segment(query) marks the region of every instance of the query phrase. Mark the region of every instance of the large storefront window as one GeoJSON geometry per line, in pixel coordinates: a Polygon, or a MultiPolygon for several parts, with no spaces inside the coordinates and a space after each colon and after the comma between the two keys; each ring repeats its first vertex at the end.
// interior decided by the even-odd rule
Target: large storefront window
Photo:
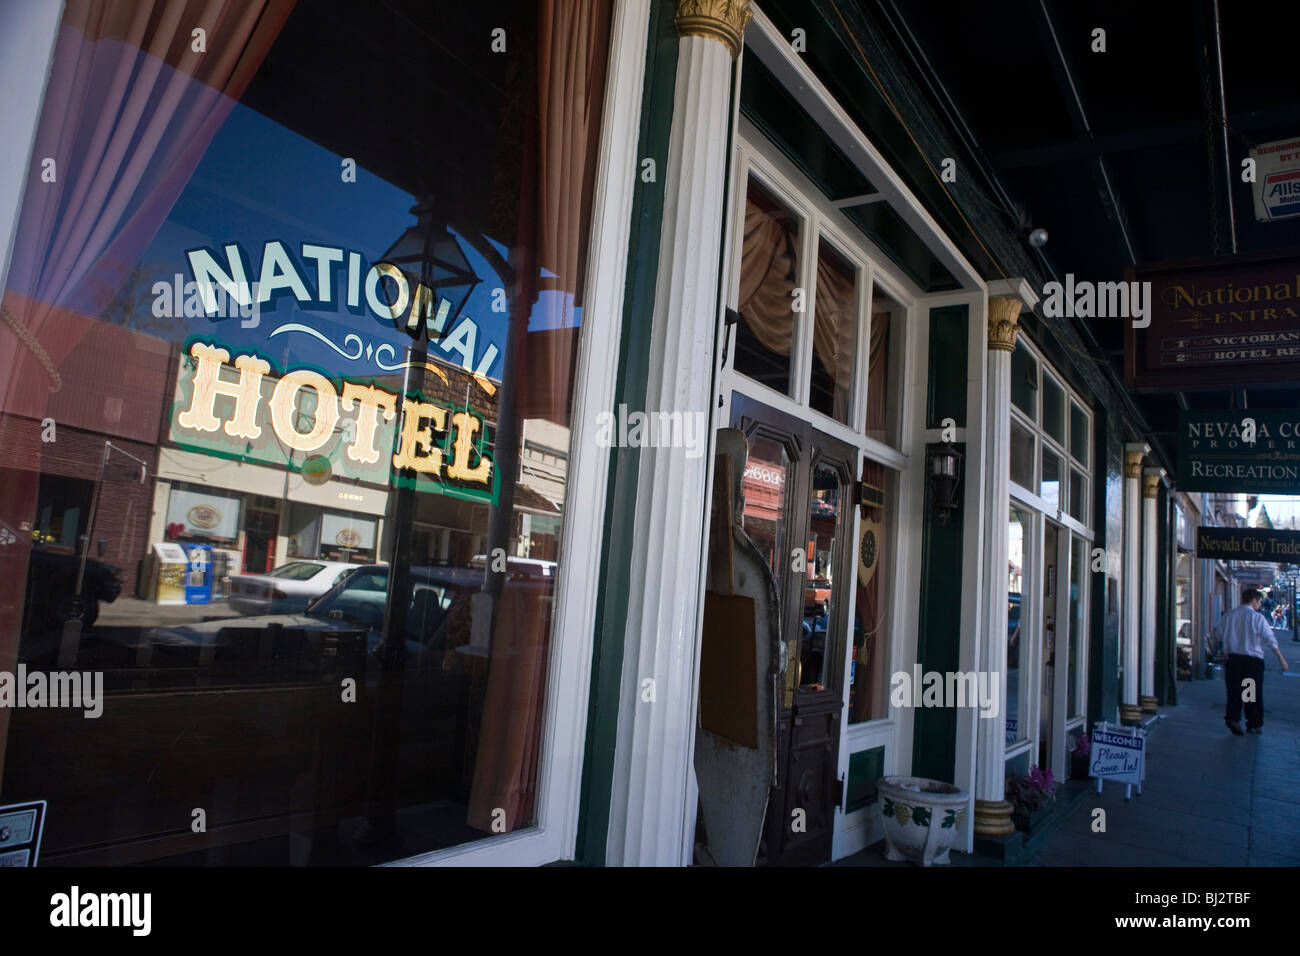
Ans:
{"type": "Polygon", "coordinates": [[[560,535],[566,512],[573,383],[609,39],[610,4],[595,0],[327,5],[261,0],[196,5],[159,0],[70,0],[64,13],[19,225],[0,327],[0,435],[9,451],[0,467],[0,657],[30,671],[77,671],[104,684],[102,716],[58,708],[0,708],[0,803],[48,800],[42,859],[52,863],[358,864],[388,861],[528,827],[538,820],[537,791],[560,535]],[[190,47],[198,27],[206,30],[206,52],[190,47]],[[511,55],[492,48],[499,29],[511,55]]]}

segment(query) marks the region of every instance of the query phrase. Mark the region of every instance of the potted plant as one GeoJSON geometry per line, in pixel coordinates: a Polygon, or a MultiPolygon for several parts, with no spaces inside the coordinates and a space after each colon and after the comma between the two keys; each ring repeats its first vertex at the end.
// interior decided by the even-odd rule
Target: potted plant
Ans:
{"type": "Polygon", "coordinates": [[[896,776],[880,778],[876,783],[880,795],[886,845],[885,858],[892,861],[910,860],[923,866],[949,863],[949,851],[966,816],[970,794],[951,784],[924,778],[896,776]]]}
{"type": "Polygon", "coordinates": [[[1077,735],[1070,738],[1071,744],[1070,752],[1071,759],[1070,778],[1075,779],[1087,779],[1090,775],[1090,765],[1089,761],[1090,751],[1090,735],[1085,727],[1080,729],[1077,735]]]}
{"type": "Polygon", "coordinates": [[[1033,765],[1028,774],[1008,780],[1004,797],[1014,806],[1012,819],[1017,829],[1026,833],[1032,832],[1053,810],[1056,785],[1052,772],[1033,765]]]}

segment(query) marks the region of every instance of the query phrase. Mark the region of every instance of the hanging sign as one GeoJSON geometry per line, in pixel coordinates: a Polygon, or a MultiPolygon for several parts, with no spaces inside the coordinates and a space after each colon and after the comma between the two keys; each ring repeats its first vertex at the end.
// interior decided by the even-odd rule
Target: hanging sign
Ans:
{"type": "Polygon", "coordinates": [[[1198,558],[1204,558],[1253,562],[1273,562],[1285,564],[1300,564],[1300,531],[1286,531],[1270,529],[1248,529],[1209,527],[1199,527],[1197,531],[1196,554],[1198,558]]]}
{"type": "Polygon", "coordinates": [[[1136,388],[1203,388],[1208,385],[1251,385],[1264,382],[1293,381],[1300,354],[1300,258],[1294,252],[1228,257],[1191,262],[1135,266],[1125,278],[1150,282],[1149,311],[1145,328],[1125,322],[1125,383],[1136,388]]]}
{"type": "Polygon", "coordinates": [[[1249,155],[1255,162],[1255,179],[1253,195],[1256,220],[1263,222],[1300,216],[1300,138],[1260,144],[1249,150],[1249,155]]]}
{"type": "Polygon", "coordinates": [[[37,863],[47,803],[42,800],[4,806],[0,806],[0,868],[13,867],[36,867],[37,863]]]}
{"type": "Polygon", "coordinates": [[[1178,471],[1178,490],[1232,493],[1300,493],[1300,410],[1243,409],[1202,412],[1186,411],[1179,414],[1178,471]]]}

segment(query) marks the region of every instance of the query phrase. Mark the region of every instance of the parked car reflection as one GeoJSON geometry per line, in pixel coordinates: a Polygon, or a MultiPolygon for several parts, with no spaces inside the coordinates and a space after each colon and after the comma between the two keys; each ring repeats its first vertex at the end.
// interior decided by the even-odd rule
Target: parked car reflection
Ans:
{"type": "Polygon", "coordinates": [[[329,591],[346,576],[363,565],[355,563],[299,560],[290,562],[264,575],[241,574],[230,577],[229,606],[245,615],[261,615],[283,613],[303,613],[309,605],[329,591]]]}

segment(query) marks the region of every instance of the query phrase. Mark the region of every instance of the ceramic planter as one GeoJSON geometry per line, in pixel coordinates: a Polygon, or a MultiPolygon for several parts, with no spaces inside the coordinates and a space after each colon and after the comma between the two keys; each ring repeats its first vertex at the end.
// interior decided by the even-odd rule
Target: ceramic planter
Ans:
{"type": "Polygon", "coordinates": [[[954,785],[925,778],[896,776],[880,778],[877,783],[881,804],[886,846],[885,858],[892,861],[910,860],[923,866],[949,863],[949,851],[965,818],[970,795],[954,785]]]}

